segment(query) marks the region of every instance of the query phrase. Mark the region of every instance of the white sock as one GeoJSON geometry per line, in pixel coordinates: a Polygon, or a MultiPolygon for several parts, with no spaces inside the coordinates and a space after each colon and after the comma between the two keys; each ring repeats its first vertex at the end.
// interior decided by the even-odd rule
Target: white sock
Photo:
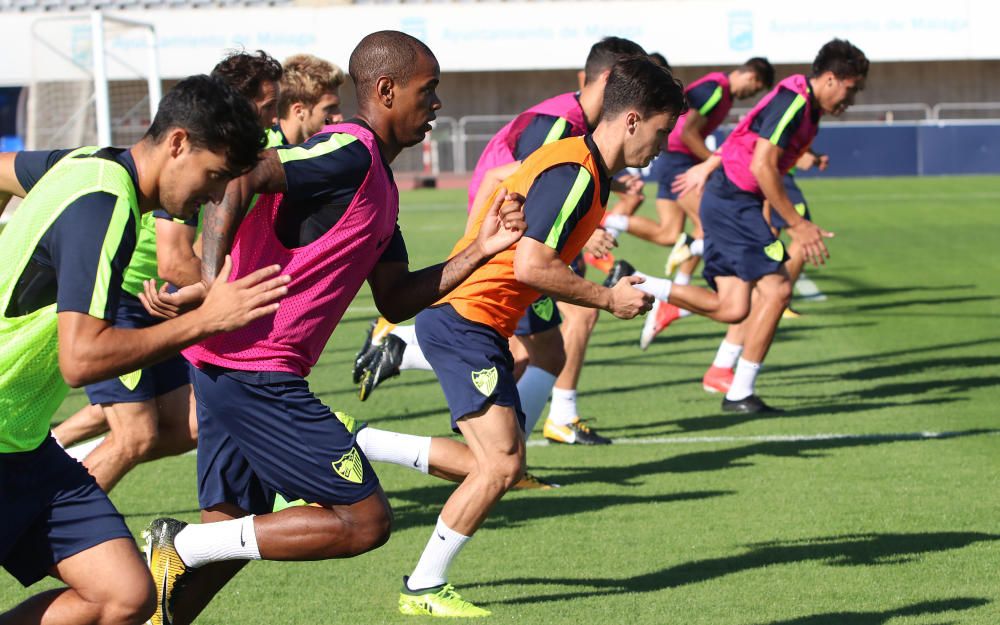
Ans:
{"type": "Polygon", "coordinates": [[[733,369],[736,365],[739,357],[744,346],[730,343],[723,339],[720,345],[712,365],[714,367],[729,369],[733,369]]]}
{"type": "Polygon", "coordinates": [[[619,238],[620,234],[628,231],[629,217],[628,215],[620,214],[607,214],[603,221],[603,228],[609,233],[616,238],[619,238]]]}
{"type": "Polygon", "coordinates": [[[562,389],[557,387],[553,387],[549,413],[547,417],[557,425],[565,426],[572,423],[578,419],[578,414],[576,401],[577,391],[574,389],[562,389]]]}
{"type": "Polygon", "coordinates": [[[429,456],[431,444],[431,437],[405,434],[381,430],[370,427],[366,427],[357,432],[356,441],[358,445],[370,461],[390,463],[405,467],[416,469],[425,474],[428,473],[429,456]]]}
{"type": "Polygon", "coordinates": [[[761,363],[756,363],[746,360],[741,357],[738,361],[732,384],[730,389],[726,395],[726,399],[734,401],[741,400],[754,394],[755,380],[761,368],[761,363]]]}
{"type": "Polygon", "coordinates": [[[67,454],[77,460],[82,462],[91,452],[104,442],[106,436],[102,436],[90,441],[76,445],[66,449],[67,454]]]}
{"type": "Polygon", "coordinates": [[[174,541],[175,550],[187,566],[195,568],[214,562],[230,560],[261,560],[254,527],[254,514],[245,517],[219,522],[188,525],[177,534],[174,541]]]}
{"type": "Polygon", "coordinates": [[[690,245],[690,250],[693,256],[703,256],[704,252],[704,239],[695,239],[690,245]]]}
{"type": "Polygon", "coordinates": [[[678,285],[688,285],[691,280],[691,275],[681,271],[679,271],[674,274],[673,282],[678,285]]]}
{"type": "Polygon", "coordinates": [[[448,570],[452,562],[462,548],[471,538],[458,533],[448,528],[439,515],[436,527],[415,568],[407,581],[407,586],[412,590],[418,590],[439,586],[447,582],[448,570]]]}
{"type": "Polygon", "coordinates": [[[417,341],[415,325],[411,324],[409,325],[396,325],[390,332],[390,334],[397,336],[409,345],[415,344],[417,341]]]}
{"type": "Polygon", "coordinates": [[[644,283],[634,285],[636,289],[651,295],[660,300],[668,301],[672,285],[672,281],[668,279],[652,277],[637,270],[633,275],[644,278],[644,283]]]}
{"type": "Polygon", "coordinates": [[[539,419],[552,390],[556,376],[543,369],[529,364],[517,384],[518,392],[522,409],[525,415],[525,438],[529,437],[539,419]]]}

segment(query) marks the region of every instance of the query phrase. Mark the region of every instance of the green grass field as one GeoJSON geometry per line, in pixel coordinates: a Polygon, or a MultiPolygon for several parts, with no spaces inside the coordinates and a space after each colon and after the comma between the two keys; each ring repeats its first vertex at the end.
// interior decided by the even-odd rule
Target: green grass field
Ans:
{"type": "MultiPolygon", "coordinates": [[[[565,485],[561,490],[512,493],[505,498],[454,565],[451,580],[467,598],[495,612],[490,622],[519,624],[926,625],[1000,623],[1000,495],[1000,426],[997,422],[1000,384],[1000,251],[1000,178],[952,178],[802,181],[816,221],[836,233],[829,266],[808,272],[830,299],[797,304],[805,317],[783,323],[758,389],[768,401],[789,409],[779,417],[723,415],[717,397],[702,392],[700,379],[722,337],[723,327],[698,317],[678,321],[643,354],[636,348],[641,320],[619,321],[604,313],[594,335],[580,387],[580,409],[600,432],[624,440],[605,448],[532,446],[527,454],[531,471],[565,485]]],[[[212,624],[413,623],[394,608],[402,575],[410,573],[452,486],[398,467],[378,465],[380,477],[396,511],[395,531],[387,546],[353,560],[306,563],[251,563],[216,600],[198,622],[212,624]]],[[[375,311],[366,289],[346,316],[311,377],[312,387],[328,404],[390,430],[450,436],[444,397],[431,373],[409,373],[385,383],[364,405],[357,400],[349,378],[350,362],[375,311]]],[[[136,534],[156,515],[197,520],[195,457],[190,455],[139,467],[112,495],[136,534]]],[[[414,267],[444,259],[463,224],[464,191],[421,191],[402,194],[402,220],[414,267]]],[[[661,269],[666,251],[626,237],[617,253],[651,274],[661,269]]],[[[0,610],[30,594],[6,574],[0,582],[0,610]]],[[[84,405],[83,393],[73,392],[57,419],[84,405]]]]}

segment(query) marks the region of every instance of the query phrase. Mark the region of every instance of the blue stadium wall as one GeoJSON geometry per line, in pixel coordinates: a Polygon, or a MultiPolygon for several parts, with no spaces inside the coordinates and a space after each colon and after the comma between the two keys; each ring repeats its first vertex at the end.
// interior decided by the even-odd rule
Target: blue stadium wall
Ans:
{"type": "MultiPolygon", "coordinates": [[[[1000,174],[1000,123],[952,123],[944,125],[912,124],[898,123],[881,125],[875,124],[830,124],[823,126],[813,145],[815,151],[830,155],[830,165],[825,172],[811,171],[799,172],[798,176],[851,177],[903,176],[970,174],[1000,174]]],[[[721,142],[726,133],[716,133],[717,140],[721,142]]]]}

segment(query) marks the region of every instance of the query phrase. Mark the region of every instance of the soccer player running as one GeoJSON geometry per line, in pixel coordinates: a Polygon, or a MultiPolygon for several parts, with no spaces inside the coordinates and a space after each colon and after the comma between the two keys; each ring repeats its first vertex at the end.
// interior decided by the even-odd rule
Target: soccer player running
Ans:
{"type": "MultiPolygon", "coordinates": [[[[189,451],[196,446],[197,436],[187,362],[178,354],[150,367],[86,386],[85,390],[92,405],[84,408],[54,429],[52,434],[65,448],[108,427],[112,434],[68,451],[70,455],[81,460],[103,491],[108,492],[138,463],[189,451]]],[[[143,215],[135,248],[124,274],[114,322],[118,328],[144,328],[160,322],[146,311],[139,299],[146,281],[159,278],[182,287],[200,280],[200,263],[193,249],[198,219],[176,220],[166,211],[158,210],[143,215]]],[[[254,53],[239,52],[231,54],[217,64],[211,75],[234,88],[253,103],[260,126],[267,129],[276,109],[282,66],[261,50],[254,53]]],[[[27,152],[19,154],[15,161],[19,179],[26,190],[44,173],[48,161],[62,157],[68,150],[51,152],[27,152]]]]}
{"type": "MultiPolygon", "coordinates": [[[[446,502],[425,549],[411,575],[405,577],[398,605],[402,613],[441,616],[483,616],[490,613],[462,599],[448,582],[448,570],[454,559],[487,517],[494,504],[518,481],[525,467],[524,416],[507,341],[524,312],[542,293],[577,305],[606,310],[621,318],[631,318],[648,310],[653,300],[632,286],[639,278],[622,279],[612,290],[585,280],[567,267],[603,219],[613,173],[627,166],[647,166],[684,108],[683,90],[670,74],[643,56],[617,63],[608,77],[603,102],[603,115],[593,133],[552,143],[536,150],[503,183],[508,190],[525,195],[526,236],[482,266],[449,295],[416,317],[418,340],[441,383],[450,409],[452,427],[464,436],[475,465],[446,502]]],[[[477,225],[455,245],[456,252],[476,237],[490,206],[485,203],[477,214],[477,225]]]]}
{"type": "Polygon", "coordinates": [[[751,413],[774,410],[755,394],[755,382],[793,288],[785,264],[789,257],[782,242],[774,235],[762,212],[765,199],[788,225],[787,232],[808,261],[821,265],[829,255],[823,239],[834,236],[797,213],[783,185],[782,178],[808,149],[818,131],[822,114],[840,115],[852,104],[857,93],[864,88],[870,63],[862,51],[847,41],[835,39],[823,46],[813,62],[811,76],[796,74],[785,79],[752,109],[725,141],[719,154],[686,172],[684,186],[697,190],[710,171],[699,208],[705,236],[704,276],[716,292],[659,279],[648,279],[644,285],[659,299],[728,324],[743,323],[743,346],[723,343],[713,366],[724,368],[737,362],[733,380],[721,404],[724,411],[751,413]]]}
{"type": "MultiPolygon", "coordinates": [[[[305,379],[354,296],[367,278],[378,309],[391,321],[407,319],[449,292],[492,256],[520,238],[524,225],[519,201],[499,205],[511,196],[498,194],[487,215],[487,226],[446,262],[414,272],[409,270],[405,245],[397,224],[398,192],[389,165],[402,150],[423,140],[442,103],[436,94],[441,72],[433,53],[421,41],[398,31],[380,31],[364,37],[350,56],[349,70],[358,94],[358,118],[327,127],[304,144],[268,150],[255,170],[231,185],[221,205],[208,208],[203,231],[205,281],[214,277],[229,237],[239,223],[231,250],[236,277],[277,262],[292,279],[279,311],[222,340],[208,340],[186,351],[197,399],[199,428],[198,455],[199,500],[203,523],[189,525],[173,519],[156,519],[148,529],[148,554],[159,600],[153,623],[189,623],[248,560],[312,560],[355,556],[382,545],[389,537],[392,513],[373,469],[355,443],[354,435],[310,390],[305,379]],[[286,500],[314,503],[271,513],[276,492],[286,500]],[[247,214],[251,195],[264,192],[247,214]]],[[[163,297],[172,305],[198,300],[199,284],[163,297]]]]}
{"type": "MultiPolygon", "coordinates": [[[[580,420],[576,404],[576,388],[590,336],[599,311],[563,302],[557,303],[544,293],[529,308],[518,324],[510,345],[516,361],[519,392],[527,419],[526,433],[530,434],[541,415],[551,393],[553,399],[552,408],[543,430],[546,437],[557,442],[574,444],[606,444],[610,442],[580,420]]],[[[645,55],[643,48],[631,40],[608,36],[592,46],[580,75],[580,92],[568,92],[543,101],[517,116],[491,139],[478,161],[469,188],[470,225],[473,207],[482,207],[482,199],[490,196],[496,185],[517,168],[520,162],[540,147],[566,137],[582,136],[595,127],[602,114],[605,85],[613,65],[628,58],[645,55]]],[[[379,382],[398,373],[401,368],[429,368],[412,327],[388,328],[381,323],[373,328],[358,358],[355,376],[361,383],[360,398],[365,399],[379,382]],[[382,332],[390,332],[382,341],[382,332]]],[[[587,244],[596,251],[607,251],[612,245],[602,232],[587,244]]],[[[612,190],[626,192],[632,189],[617,180],[612,190]]],[[[585,268],[580,260],[574,259],[574,265],[581,274],[585,268]]]]}
{"type": "MultiPolygon", "coordinates": [[[[736,101],[752,98],[765,89],[772,89],[774,81],[774,68],[766,58],[754,57],[728,73],[711,72],[685,87],[690,109],[678,122],[668,139],[665,150],[653,164],[653,174],[658,184],[656,204],[659,222],[637,215],[622,214],[618,207],[605,220],[605,227],[614,234],[625,232],[659,245],[674,245],[664,272],[669,276],[679,267],[674,283],[687,285],[703,251],[703,240],[698,212],[700,196],[691,192],[681,197],[671,190],[673,180],[691,167],[709,158],[712,153],[705,141],[724,121],[736,101]],[[691,240],[683,232],[685,218],[692,220],[694,228],[691,240]]],[[[640,338],[640,349],[647,349],[653,338],[676,318],[668,316],[673,313],[684,315],[687,311],[661,306],[658,300],[650,315],[646,317],[640,338]]],[[[608,273],[612,285],[623,270],[619,267],[608,273]]]]}
{"type": "MultiPolygon", "coordinates": [[[[200,310],[145,329],[122,328],[113,324],[122,288],[122,275],[135,245],[140,216],[160,207],[177,218],[188,218],[208,199],[220,199],[229,180],[254,166],[264,138],[251,105],[231,88],[204,75],[183,80],[164,96],[152,124],[142,139],[129,149],[80,149],[57,161],[32,188],[0,237],[0,449],[0,563],[26,587],[50,574],[67,585],[35,595],[0,616],[0,623],[140,624],[153,613],[156,591],[123,519],[86,469],[64,452],[49,434],[49,422],[71,386],[78,387],[147,367],[212,334],[232,330],[274,311],[288,281],[273,265],[233,282],[221,279],[209,291],[200,310]]],[[[21,194],[10,154],[0,156],[0,190],[21,194]]],[[[223,273],[228,279],[231,264],[227,259],[223,273]]]]}

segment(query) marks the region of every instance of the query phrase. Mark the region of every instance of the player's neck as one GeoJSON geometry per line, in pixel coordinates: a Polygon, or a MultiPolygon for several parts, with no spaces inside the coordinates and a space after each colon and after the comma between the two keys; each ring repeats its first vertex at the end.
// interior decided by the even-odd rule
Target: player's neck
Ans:
{"type": "Polygon", "coordinates": [[[159,196],[158,187],[158,173],[162,167],[161,156],[149,139],[144,139],[133,145],[130,149],[136,167],[138,188],[136,189],[139,208],[142,213],[148,212],[159,208],[158,201],[159,196]]]}
{"type": "Polygon", "coordinates": [[[582,86],[580,91],[579,100],[588,128],[595,129],[599,121],[603,106],[603,90],[596,87],[594,83],[582,86]]]}
{"type": "Polygon", "coordinates": [[[390,126],[384,118],[378,115],[373,115],[364,110],[359,110],[355,118],[363,122],[372,131],[380,152],[386,163],[391,164],[398,155],[402,151],[403,147],[395,138],[392,133],[390,126]]]}
{"type": "Polygon", "coordinates": [[[302,131],[302,126],[296,123],[291,119],[279,119],[278,124],[282,134],[289,145],[297,145],[302,143],[307,139],[302,131]]]}
{"type": "Polygon", "coordinates": [[[605,170],[611,174],[617,173],[625,167],[624,142],[620,133],[616,133],[614,129],[607,124],[599,124],[591,135],[597,148],[605,170]]]}

